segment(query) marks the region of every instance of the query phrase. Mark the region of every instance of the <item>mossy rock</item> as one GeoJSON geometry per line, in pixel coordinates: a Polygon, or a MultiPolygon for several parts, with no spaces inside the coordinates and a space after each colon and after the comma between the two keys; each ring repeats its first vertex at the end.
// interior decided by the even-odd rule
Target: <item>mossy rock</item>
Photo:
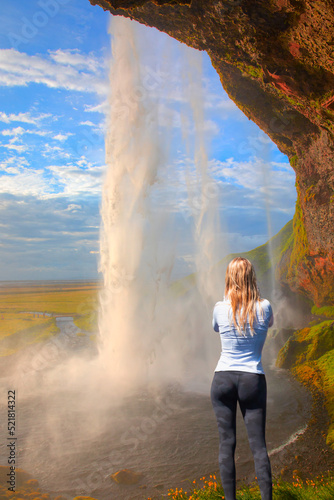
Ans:
{"type": "Polygon", "coordinates": [[[316,387],[319,391],[323,391],[323,385],[322,374],[317,365],[316,362],[311,362],[297,365],[292,369],[292,373],[296,376],[298,380],[311,389],[316,387]]]}
{"type": "Polygon", "coordinates": [[[334,321],[330,320],[326,320],[295,332],[291,338],[286,343],[280,351],[277,360],[277,366],[291,369],[294,376],[305,385],[311,389],[315,388],[324,394],[326,402],[326,406],[330,419],[330,424],[327,434],[326,443],[334,449],[334,321]]]}
{"type": "Polygon", "coordinates": [[[296,363],[297,359],[302,362],[301,358],[306,357],[305,350],[309,344],[306,340],[300,341],[298,338],[298,332],[296,332],[285,344],[281,350],[279,351],[276,363],[276,366],[280,368],[292,368],[295,363],[296,363]]]}
{"type": "Polygon", "coordinates": [[[319,307],[313,306],[311,312],[313,314],[319,316],[324,316],[330,318],[334,318],[334,306],[326,306],[318,308],[319,307]]]}
{"type": "Polygon", "coordinates": [[[327,445],[331,446],[334,450],[334,423],[332,423],[329,427],[327,435],[326,440],[327,445]]]}
{"type": "Polygon", "coordinates": [[[279,352],[276,364],[278,367],[285,368],[291,368],[295,365],[303,363],[306,361],[316,360],[328,352],[334,349],[334,321],[325,321],[311,326],[311,328],[305,328],[295,332],[293,336],[290,338],[279,352]]]}
{"type": "Polygon", "coordinates": [[[128,485],[132,485],[137,483],[142,479],[143,475],[140,473],[135,472],[128,469],[123,469],[118,471],[110,476],[116,483],[121,484],[128,485]]]}
{"type": "Polygon", "coordinates": [[[328,352],[334,349],[334,322],[330,321],[325,321],[311,328],[307,339],[310,341],[310,345],[308,349],[307,356],[307,360],[314,360],[319,358],[328,352]]]}

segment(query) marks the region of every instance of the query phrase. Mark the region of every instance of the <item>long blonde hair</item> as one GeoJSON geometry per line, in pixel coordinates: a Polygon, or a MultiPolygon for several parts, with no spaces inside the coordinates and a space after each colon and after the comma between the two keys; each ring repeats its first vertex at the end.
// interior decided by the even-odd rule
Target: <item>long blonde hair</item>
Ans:
{"type": "Polygon", "coordinates": [[[248,259],[240,257],[236,257],[230,262],[227,268],[225,278],[225,298],[229,300],[231,304],[233,322],[239,333],[245,332],[247,321],[249,323],[252,335],[254,334],[253,325],[256,318],[256,305],[261,299],[257,284],[254,267],[248,259]]]}

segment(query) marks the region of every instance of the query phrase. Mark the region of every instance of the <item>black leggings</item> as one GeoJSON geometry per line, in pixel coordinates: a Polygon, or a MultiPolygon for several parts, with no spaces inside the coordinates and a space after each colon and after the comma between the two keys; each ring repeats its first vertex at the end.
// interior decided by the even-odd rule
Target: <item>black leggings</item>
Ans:
{"type": "Polygon", "coordinates": [[[219,436],[219,464],[222,483],[226,500],[236,500],[236,485],[234,457],[236,445],[236,419],[237,402],[238,400],[247,430],[250,447],[254,457],[255,469],[261,493],[262,500],[272,500],[272,486],[271,467],[267,452],[265,438],[266,406],[266,375],[236,371],[220,371],[215,372],[211,388],[211,400],[218,424],[219,436]]]}

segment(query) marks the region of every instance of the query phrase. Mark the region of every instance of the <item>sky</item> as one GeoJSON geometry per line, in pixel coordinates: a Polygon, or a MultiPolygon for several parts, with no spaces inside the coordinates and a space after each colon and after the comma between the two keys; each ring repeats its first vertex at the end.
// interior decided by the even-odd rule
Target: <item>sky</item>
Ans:
{"type": "MultiPolygon", "coordinates": [[[[109,72],[111,56],[111,42],[108,30],[110,14],[84,0],[38,0],[7,2],[1,1],[0,51],[0,280],[94,279],[102,277],[98,273],[101,195],[106,166],[104,140],[108,122],[106,117],[109,87],[109,72]]],[[[259,128],[242,113],[224,91],[207,54],[203,53],[202,81],[204,90],[205,127],[208,147],[208,172],[212,182],[208,187],[217,197],[222,224],[220,238],[225,241],[229,252],[244,252],[262,244],[275,234],[293,217],[296,198],[295,175],[286,157],[259,128]]],[[[178,211],[178,226],[184,237],[178,249],[177,275],[184,275],[192,270],[194,248],[189,225],[189,210],[185,197],[184,167],[193,163],[182,135],[182,107],[185,103],[182,75],[185,54],[183,45],[153,28],[141,27],[142,36],[148,50],[142,63],[146,73],[159,81],[159,87],[154,89],[165,117],[172,116],[169,149],[169,168],[165,168],[166,186],[161,190],[159,203],[167,211],[178,211]],[[169,202],[169,193],[173,190],[173,204],[169,202]],[[161,70],[160,63],[167,60],[168,64],[161,70]]],[[[194,137],[193,127],[189,126],[189,135],[194,137]]]]}

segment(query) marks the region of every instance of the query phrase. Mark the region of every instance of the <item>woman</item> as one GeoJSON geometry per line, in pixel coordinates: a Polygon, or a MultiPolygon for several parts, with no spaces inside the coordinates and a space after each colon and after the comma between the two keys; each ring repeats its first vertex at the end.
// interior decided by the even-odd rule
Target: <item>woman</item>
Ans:
{"type": "Polygon", "coordinates": [[[238,257],[229,262],[225,278],[225,299],[215,305],[213,313],[213,329],[220,333],[222,352],[216,367],[211,389],[211,400],[218,424],[219,436],[219,464],[222,483],[226,500],[236,500],[235,462],[234,457],[236,442],[236,413],[238,401],[246,426],[250,445],[254,459],[257,478],[260,488],[262,500],[272,500],[272,488],[271,467],[267,452],[265,438],[266,402],[266,380],[261,361],[261,356],[268,329],[273,323],[273,313],[269,301],[260,298],[254,269],[250,261],[244,258],[238,257]]]}

